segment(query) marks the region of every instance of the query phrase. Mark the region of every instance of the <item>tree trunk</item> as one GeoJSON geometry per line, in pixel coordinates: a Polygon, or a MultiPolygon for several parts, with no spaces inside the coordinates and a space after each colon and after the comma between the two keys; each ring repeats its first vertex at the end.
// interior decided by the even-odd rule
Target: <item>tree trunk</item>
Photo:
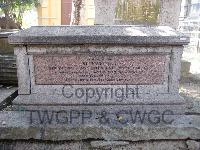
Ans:
{"type": "Polygon", "coordinates": [[[79,25],[80,23],[80,14],[82,2],[82,0],[73,0],[74,9],[73,14],[74,17],[73,18],[72,24],[75,25],[79,25]]]}

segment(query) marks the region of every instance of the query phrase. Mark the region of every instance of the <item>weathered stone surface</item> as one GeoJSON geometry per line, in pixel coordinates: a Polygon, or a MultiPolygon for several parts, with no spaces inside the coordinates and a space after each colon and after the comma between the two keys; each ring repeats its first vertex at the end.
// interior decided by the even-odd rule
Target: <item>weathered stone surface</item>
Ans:
{"type": "MultiPolygon", "coordinates": [[[[30,140],[26,140],[28,141],[17,141],[1,142],[0,140],[0,149],[3,150],[45,150],[91,150],[109,150],[142,150],[188,150],[186,145],[185,142],[186,141],[179,141],[181,140],[173,141],[170,140],[166,141],[154,141],[148,142],[150,141],[138,142],[128,142],[130,143],[129,145],[119,146],[106,146],[99,148],[95,148],[90,145],[87,141],[83,142],[72,141],[54,142],[52,141],[34,142],[30,140]]],[[[117,143],[117,141],[102,141],[103,144],[103,142],[112,143],[117,143]]],[[[124,143],[129,143],[125,141],[124,141],[124,143]]],[[[90,141],[93,142],[97,142],[95,141],[90,141]]]]}
{"type": "Polygon", "coordinates": [[[112,150],[187,150],[187,147],[184,141],[153,141],[151,142],[145,142],[131,143],[130,145],[126,146],[116,147],[110,149],[112,150]]]}
{"type": "Polygon", "coordinates": [[[0,87],[0,110],[1,110],[11,103],[13,99],[17,96],[17,87],[10,87],[8,88],[4,87],[0,87]]]}
{"type": "Polygon", "coordinates": [[[191,62],[185,61],[186,60],[181,60],[181,76],[184,77],[189,77],[190,71],[191,62]]]}
{"type": "Polygon", "coordinates": [[[129,142],[121,141],[91,141],[90,145],[91,143],[91,147],[96,148],[112,148],[116,147],[129,145],[129,142]]]}
{"type": "Polygon", "coordinates": [[[26,47],[16,47],[15,50],[15,55],[17,55],[17,69],[18,85],[19,85],[18,90],[18,94],[30,94],[30,79],[29,66],[29,62],[27,54],[26,47]]]}
{"type": "MultiPolygon", "coordinates": [[[[115,16],[116,12],[117,0],[111,0],[113,1],[105,0],[95,0],[95,23],[98,24],[108,25],[119,24],[123,24],[121,25],[128,24],[138,24],[138,20],[134,21],[136,22],[129,20],[116,20],[115,16]]],[[[178,27],[179,16],[181,7],[181,0],[175,0],[177,1],[169,0],[160,0],[160,4],[159,15],[157,22],[158,25],[162,25],[169,26],[175,29],[178,27]]],[[[142,20],[139,23],[143,25],[149,24],[148,23],[142,20]]],[[[141,1],[135,1],[137,5],[138,4],[139,5],[141,1]]],[[[139,15],[137,16],[141,15],[141,17],[143,17],[142,14],[137,14],[139,15]]],[[[126,12],[124,7],[124,12],[128,13],[127,12],[127,9],[126,12]]]]}
{"type": "Polygon", "coordinates": [[[83,143],[85,144],[84,146],[82,142],[73,142],[75,141],[69,142],[57,142],[43,141],[37,142],[39,141],[33,141],[30,140],[26,141],[19,141],[1,142],[0,140],[0,149],[3,150],[86,150],[88,148],[87,143],[83,143]]]}
{"type": "Polygon", "coordinates": [[[181,0],[175,0],[177,1],[169,0],[159,0],[161,1],[160,4],[161,4],[160,9],[159,25],[162,25],[169,26],[175,29],[178,27],[180,11],[181,11],[181,0]]]}
{"type": "MultiPolygon", "coordinates": [[[[36,81],[35,76],[35,70],[36,68],[33,61],[33,56],[29,56],[30,75],[31,77],[31,94],[44,94],[43,99],[48,99],[44,97],[50,95],[55,98],[57,96],[59,100],[61,98],[66,102],[66,97],[63,97],[63,89],[65,94],[69,89],[69,91],[74,92],[75,89],[79,89],[80,88],[84,90],[90,89],[90,92],[97,90],[100,92],[103,90],[113,89],[113,93],[114,92],[118,89],[118,91],[119,97],[121,93],[119,88],[127,89],[125,85],[89,85],[91,84],[85,85],[74,85],[70,89],[69,85],[43,85],[46,84],[40,85],[36,84],[35,81],[36,81]]],[[[140,95],[141,99],[147,97],[150,99],[151,95],[158,97],[157,93],[158,94],[162,93],[165,94],[169,94],[168,88],[169,81],[168,77],[169,73],[169,62],[170,60],[169,51],[166,46],[163,50],[167,53],[165,64],[163,70],[164,68],[164,77],[163,82],[159,84],[155,84],[143,85],[144,84],[137,85],[133,85],[133,83],[129,83],[132,85],[128,85],[128,87],[134,89],[135,93],[137,88],[138,88],[138,92],[140,95]],[[145,94],[150,94],[148,95],[143,95],[145,94]]],[[[131,47],[126,47],[122,49],[120,47],[119,49],[115,46],[116,47],[111,47],[107,48],[106,46],[104,47],[98,47],[103,51],[108,51],[101,55],[105,56],[113,54],[113,55],[118,54],[118,50],[125,52],[126,51],[131,54],[139,55],[138,50],[142,57],[142,53],[143,51],[148,52],[143,54],[148,57],[148,53],[155,52],[153,53],[158,52],[158,56],[161,51],[161,48],[144,48],[142,47],[138,48],[134,48],[128,49],[131,47]]],[[[79,50],[83,52],[88,50],[86,49],[88,49],[95,51],[90,53],[90,52],[83,54],[85,55],[89,55],[94,56],[98,55],[95,53],[100,52],[97,45],[97,47],[93,46],[85,48],[84,46],[81,50],[79,49],[81,48],[76,49],[79,50]]],[[[49,50],[51,51],[43,54],[51,55],[64,54],[60,49],[55,49],[56,52],[53,52],[54,48],[49,50]]],[[[108,102],[112,102],[116,100],[116,96],[110,99],[111,95],[109,90],[108,96],[109,101],[105,100],[108,102]]],[[[172,101],[175,97],[173,98],[169,96],[167,101],[165,102],[172,101]]],[[[76,97],[73,97],[73,102],[76,103],[77,101],[76,97]]],[[[68,57],[67,53],[71,54],[73,52],[66,51],[65,53],[68,57]]],[[[43,50],[36,48],[31,48],[39,51],[39,50],[43,51],[43,50]]],[[[98,98],[94,96],[93,100],[92,100],[94,103],[94,100],[98,99],[98,98]]],[[[67,76],[68,72],[66,72],[63,76],[67,76]]],[[[37,55],[37,53],[32,53],[32,55],[37,55]]],[[[33,95],[33,97],[37,97],[37,95],[33,95]]],[[[39,97],[35,99],[39,99],[35,101],[37,101],[40,99],[39,97]]],[[[70,47],[66,47],[67,50],[70,47]]],[[[73,47],[72,50],[76,50],[73,47]]],[[[93,77],[89,78],[93,80],[93,77]]],[[[178,82],[174,82],[175,85],[178,82]]],[[[133,102],[133,99],[129,100],[133,102]]],[[[165,101],[160,101],[161,103],[165,101]]],[[[95,95],[97,95],[97,91],[96,93],[95,95]]],[[[78,53],[77,56],[79,56],[78,53]]],[[[139,101],[142,102],[144,101],[139,101]]]]}
{"type": "Polygon", "coordinates": [[[200,120],[199,116],[191,116],[193,115],[188,116],[180,115],[176,117],[175,121],[171,124],[167,124],[160,126],[135,125],[119,126],[111,126],[101,125],[90,122],[83,125],[76,126],[74,125],[70,126],[69,124],[50,124],[46,123],[42,124],[30,124],[30,112],[1,112],[0,117],[0,139],[8,139],[12,140],[21,139],[29,139],[34,138],[32,139],[49,140],[55,141],[64,140],[75,140],[92,139],[115,140],[127,141],[126,140],[132,141],[161,140],[173,140],[180,139],[178,140],[193,139],[195,140],[200,138],[200,131],[199,126],[200,120]],[[2,124],[3,120],[6,123],[2,124]]]}
{"type": "Polygon", "coordinates": [[[95,24],[97,25],[101,24],[99,25],[110,25],[114,24],[115,18],[115,12],[117,1],[115,0],[94,0],[95,8],[95,24]]]}
{"type": "Polygon", "coordinates": [[[13,93],[17,91],[17,87],[12,87],[8,88],[4,87],[0,87],[0,103],[1,103],[7,98],[13,94],[13,93]]]}
{"type": "MultiPolygon", "coordinates": [[[[173,118],[174,116],[172,115],[182,115],[186,113],[187,113],[186,106],[184,105],[161,105],[163,104],[157,105],[154,104],[150,105],[140,105],[142,104],[134,105],[119,105],[121,104],[115,105],[104,105],[100,104],[95,106],[85,105],[72,106],[61,104],[63,105],[47,104],[41,104],[37,103],[39,104],[20,104],[16,105],[16,104],[12,106],[12,110],[17,111],[29,111],[36,110],[41,111],[42,115],[44,111],[48,111],[50,116],[51,116],[51,113],[56,113],[52,115],[54,115],[58,112],[61,111],[68,112],[73,111],[77,111],[78,115],[77,118],[81,119],[82,116],[80,114],[85,111],[89,113],[89,119],[95,118],[96,117],[98,118],[101,114],[105,112],[107,115],[108,119],[115,121],[118,121],[119,116],[122,116],[121,120],[122,119],[129,120],[126,122],[129,122],[135,124],[135,120],[134,122],[135,115],[142,118],[141,119],[144,121],[149,122],[151,123],[155,118],[155,124],[159,124],[163,122],[169,122],[175,118],[173,118]],[[167,118],[167,116],[171,116],[171,118],[167,118]],[[166,121],[164,120],[167,119],[166,121]]],[[[141,123],[141,121],[139,118],[139,123],[141,123]]]]}
{"type": "Polygon", "coordinates": [[[33,27],[10,36],[10,43],[18,45],[26,45],[15,50],[18,57],[19,76],[21,88],[19,95],[13,102],[13,109],[18,111],[6,112],[0,113],[0,139],[19,140],[27,140],[31,139],[43,141],[69,141],[65,146],[75,149],[79,149],[83,142],[86,149],[139,149],[141,141],[148,141],[141,145],[150,149],[156,149],[158,145],[150,142],[156,140],[160,142],[164,140],[179,141],[177,145],[171,144],[169,148],[183,148],[187,145],[183,142],[187,139],[199,140],[200,130],[198,126],[200,122],[199,116],[185,115],[186,111],[186,101],[178,94],[178,82],[180,74],[180,61],[183,45],[189,42],[188,38],[172,29],[167,27],[154,27],[118,26],[62,26],[60,27],[33,27]],[[69,146],[72,141],[77,141],[77,147],[69,146]],[[111,68],[104,69],[110,65],[111,68]],[[129,66],[133,68],[122,68],[129,66]]]}
{"type": "Polygon", "coordinates": [[[172,93],[178,93],[179,87],[180,74],[181,66],[181,59],[182,53],[181,49],[184,47],[173,47],[172,52],[170,64],[169,69],[169,92],[172,93]]]}
{"type": "Polygon", "coordinates": [[[154,47],[156,46],[148,46],[148,47],[133,45],[135,46],[129,45],[121,45],[117,44],[111,45],[107,44],[103,44],[89,45],[91,44],[83,45],[49,45],[43,44],[45,45],[28,45],[27,47],[27,51],[28,55],[40,55],[47,54],[51,55],[56,54],[60,55],[71,54],[84,54],[88,53],[95,54],[99,54],[120,55],[132,55],[150,53],[158,53],[162,54],[165,53],[169,56],[173,48],[173,46],[167,45],[163,46],[161,45],[154,47]]]}
{"type": "Polygon", "coordinates": [[[59,105],[80,104],[94,104],[98,105],[105,104],[123,104],[144,105],[182,105],[186,103],[188,101],[186,101],[181,97],[177,95],[163,94],[157,94],[159,93],[151,94],[131,94],[117,95],[119,96],[113,95],[113,96],[109,93],[105,93],[100,96],[96,94],[92,95],[84,93],[83,97],[77,97],[76,93],[72,91],[67,91],[69,92],[58,94],[51,94],[45,93],[26,95],[20,95],[13,101],[13,105],[59,105]]]}
{"type": "MultiPolygon", "coordinates": [[[[0,50],[0,84],[5,85],[14,85],[16,86],[18,81],[17,80],[17,73],[16,60],[16,56],[13,55],[13,48],[12,50],[12,54],[5,54],[1,55],[1,47],[0,50]]],[[[3,50],[7,51],[6,49],[3,50]]],[[[0,44],[1,46],[1,42],[0,44]]]]}
{"type": "Polygon", "coordinates": [[[17,32],[19,30],[15,30],[5,29],[7,30],[1,29],[0,32],[0,38],[6,38],[10,35],[17,32]]]}
{"type": "Polygon", "coordinates": [[[20,67],[18,68],[20,88],[19,92],[20,96],[12,103],[15,105],[49,105],[54,104],[58,105],[77,104],[182,104],[186,102],[178,95],[178,85],[180,65],[180,59],[183,47],[180,45],[188,43],[188,38],[168,27],[154,27],[118,26],[65,26],[60,27],[33,27],[27,30],[22,31],[10,37],[11,43],[16,44],[21,44],[25,41],[26,47],[22,47],[22,51],[16,49],[20,67]],[[126,69],[118,67],[126,67],[131,66],[135,66],[139,65],[139,70],[144,70],[144,68],[149,68],[145,71],[141,72],[137,72],[134,67],[126,69]],[[107,59],[114,58],[111,62],[112,69],[104,69],[108,66],[107,59]],[[85,66],[79,65],[84,63],[97,63],[98,65],[85,66]],[[125,88],[127,84],[132,89],[125,88]],[[101,69],[92,69],[97,67],[101,67],[101,69]],[[65,66],[73,68],[70,70],[65,66]],[[91,61],[88,59],[93,59],[96,61],[91,61]],[[134,97],[129,92],[134,93],[134,97]],[[106,58],[105,62],[101,59],[106,58]],[[39,39],[38,43],[34,41],[39,39]],[[128,90],[129,95],[126,95],[128,90]],[[80,75],[78,72],[82,72],[80,75]],[[71,94],[76,96],[70,96],[71,94]]]}
{"type": "Polygon", "coordinates": [[[200,148],[200,142],[199,142],[192,140],[187,140],[186,143],[187,145],[189,150],[199,150],[200,148]]]}
{"type": "Polygon", "coordinates": [[[37,44],[62,44],[66,45],[77,44],[123,44],[146,45],[181,45],[189,43],[189,39],[182,34],[176,31],[169,27],[163,26],[154,27],[126,26],[61,26],[47,27],[49,26],[44,27],[40,26],[41,27],[32,27],[23,31],[19,31],[19,32],[13,35],[9,36],[9,42],[12,44],[24,44],[28,45],[37,44]]]}
{"type": "Polygon", "coordinates": [[[65,84],[72,85],[81,84],[85,85],[91,84],[89,85],[98,84],[102,85],[106,84],[108,85],[110,84],[115,85],[122,84],[126,85],[131,84],[137,85],[138,84],[162,84],[164,77],[165,66],[166,60],[166,55],[123,55],[119,56],[109,55],[66,55],[64,56],[35,56],[33,57],[35,72],[35,79],[36,84],[44,84],[42,85],[49,84],[53,85],[56,84],[65,84]]]}

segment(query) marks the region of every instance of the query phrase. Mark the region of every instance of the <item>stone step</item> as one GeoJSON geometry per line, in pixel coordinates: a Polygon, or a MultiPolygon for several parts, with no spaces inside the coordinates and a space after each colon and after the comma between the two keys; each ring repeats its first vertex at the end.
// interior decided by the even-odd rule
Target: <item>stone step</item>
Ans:
{"type": "MultiPolygon", "coordinates": [[[[0,113],[0,131],[1,129],[0,139],[21,140],[33,139],[38,140],[50,140],[54,141],[69,140],[100,139],[105,140],[123,140],[130,141],[163,140],[172,140],[179,139],[177,140],[194,139],[192,140],[199,139],[200,135],[200,130],[199,126],[200,122],[200,116],[192,115],[174,115],[174,121],[169,124],[165,123],[165,124],[120,124],[116,123],[108,124],[101,123],[96,119],[90,120],[86,114],[84,114],[84,117],[80,118],[81,124],[77,123],[77,114],[75,117],[75,114],[71,115],[72,122],[63,122],[66,116],[62,116],[64,112],[57,113],[57,119],[53,118],[51,124],[50,121],[46,122],[37,122],[36,118],[38,114],[34,112],[21,112],[9,111],[5,111],[0,113]],[[82,122],[84,118],[84,122],[82,122]]],[[[154,119],[156,120],[156,116],[154,119]]],[[[51,120],[51,118],[48,119],[51,120]]]]}

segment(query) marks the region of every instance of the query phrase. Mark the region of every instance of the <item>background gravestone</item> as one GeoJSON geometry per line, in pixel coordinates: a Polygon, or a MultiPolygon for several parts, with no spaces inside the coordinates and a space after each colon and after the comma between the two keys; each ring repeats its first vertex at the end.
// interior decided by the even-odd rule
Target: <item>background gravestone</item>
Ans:
{"type": "Polygon", "coordinates": [[[98,24],[101,25],[110,25],[114,24],[115,12],[115,7],[117,3],[117,1],[115,0],[94,0],[95,10],[95,22],[94,22],[97,26],[98,24]]]}
{"type": "Polygon", "coordinates": [[[112,2],[108,0],[95,0],[95,24],[109,25],[116,24],[129,24],[158,25],[162,25],[169,26],[173,28],[177,28],[181,6],[181,0],[134,0],[130,1],[122,0],[113,0],[112,2]],[[135,19],[133,19],[134,17],[135,15],[135,19]]]}
{"type": "Polygon", "coordinates": [[[9,45],[8,40],[8,36],[12,34],[12,33],[16,33],[16,30],[0,30],[0,85],[17,85],[17,75],[16,62],[16,58],[13,53],[14,53],[14,49],[13,46],[9,45]]]}

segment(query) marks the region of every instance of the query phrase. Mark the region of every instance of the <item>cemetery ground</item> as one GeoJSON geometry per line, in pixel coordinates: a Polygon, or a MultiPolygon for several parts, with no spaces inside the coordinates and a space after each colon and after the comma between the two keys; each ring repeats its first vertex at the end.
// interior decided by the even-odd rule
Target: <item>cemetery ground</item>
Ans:
{"type": "MultiPolygon", "coordinates": [[[[188,138],[184,139],[181,139],[178,143],[172,140],[168,140],[168,142],[162,140],[158,141],[152,141],[148,142],[142,141],[115,141],[110,144],[98,140],[94,140],[92,144],[94,147],[91,149],[100,149],[99,147],[106,149],[113,145],[121,148],[115,149],[118,150],[123,148],[127,148],[126,145],[131,145],[133,146],[129,148],[135,149],[144,148],[150,148],[154,149],[158,148],[154,145],[160,145],[159,147],[164,149],[166,145],[170,144],[169,149],[174,147],[178,149],[185,150],[198,150],[200,147],[200,142],[199,140],[195,140],[188,138]]],[[[180,81],[180,86],[179,91],[181,96],[188,100],[190,102],[191,102],[189,107],[188,105],[187,115],[189,116],[191,115],[200,118],[200,80],[193,75],[191,73],[190,76],[186,77],[182,77],[180,81]]],[[[42,150],[43,149],[60,149],[60,150],[67,147],[73,149],[84,149],[84,147],[80,147],[80,146],[76,141],[72,141],[71,140],[69,145],[68,143],[69,141],[62,141],[58,142],[58,141],[54,142],[54,141],[39,142],[39,140],[34,140],[30,139],[27,141],[22,141],[24,140],[16,142],[14,139],[13,141],[7,140],[0,141],[0,149],[6,149],[5,150],[14,148],[18,150],[25,149],[27,149],[24,147],[28,146],[28,149],[33,149],[33,150],[37,148],[42,150]]],[[[10,111],[11,111],[12,106],[11,102],[17,95],[16,87],[8,86],[1,86],[0,90],[1,96],[1,112],[10,111]]],[[[0,120],[2,125],[7,123],[3,120],[0,120]]],[[[89,144],[91,139],[87,139],[89,140],[85,140],[85,142],[89,144]]],[[[200,119],[198,121],[197,127],[200,126],[200,119]]],[[[192,130],[188,130],[189,133],[192,130]]]]}

